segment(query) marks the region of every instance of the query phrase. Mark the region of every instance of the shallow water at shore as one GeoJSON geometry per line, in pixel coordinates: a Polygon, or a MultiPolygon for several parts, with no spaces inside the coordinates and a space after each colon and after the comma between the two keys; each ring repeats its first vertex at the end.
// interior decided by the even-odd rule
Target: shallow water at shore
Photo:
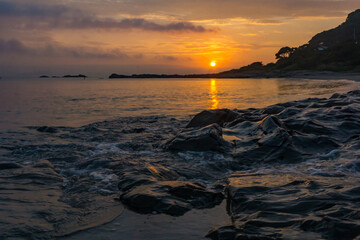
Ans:
{"type": "MultiPolygon", "coordinates": [[[[285,92],[294,94],[261,95],[262,90],[239,105],[262,99],[288,99],[272,106],[263,102],[255,103],[265,108],[233,110],[234,117],[216,125],[207,124],[186,128],[190,119],[189,113],[206,104],[210,109],[214,102],[208,92],[205,100],[198,105],[169,112],[159,104],[155,116],[149,112],[136,112],[137,116],[110,116],[111,108],[104,107],[109,114],[106,120],[75,126],[83,121],[94,121],[93,109],[87,111],[90,119],[71,120],[69,112],[65,110],[65,117],[57,124],[21,124],[28,117],[19,117],[19,122],[0,132],[0,199],[1,209],[0,228],[4,233],[0,238],[13,237],[43,239],[66,236],[71,239],[93,238],[100,239],[102,231],[109,238],[120,236],[126,239],[129,233],[135,234],[130,239],[198,239],[206,236],[212,239],[232,239],[241,238],[260,239],[340,239],[353,239],[359,236],[360,164],[359,129],[360,93],[336,94],[329,98],[314,98],[298,101],[289,101],[303,97],[294,95],[295,88],[323,96],[357,87],[356,83],[344,81],[335,82],[328,89],[324,82],[287,82],[281,85],[285,92]],[[195,143],[204,148],[198,151],[193,149],[195,143]],[[200,224],[196,226],[196,216],[200,219],[200,224]],[[72,235],[76,232],[90,228],[94,228],[72,235]],[[313,86],[324,86],[319,90],[313,86]],[[173,222],[180,228],[175,229],[173,222]],[[177,232],[183,233],[177,238],[177,232]]],[[[232,99],[219,96],[219,107],[232,99]]],[[[212,80],[196,83],[205,84],[211,92],[212,80]]],[[[58,109],[65,109],[60,100],[58,109]]],[[[44,118],[51,122],[52,114],[44,118]]],[[[47,112],[40,108],[41,115],[47,112]]],[[[8,126],[4,117],[2,123],[8,126]]],[[[85,116],[85,110],[80,115],[85,116]]]]}

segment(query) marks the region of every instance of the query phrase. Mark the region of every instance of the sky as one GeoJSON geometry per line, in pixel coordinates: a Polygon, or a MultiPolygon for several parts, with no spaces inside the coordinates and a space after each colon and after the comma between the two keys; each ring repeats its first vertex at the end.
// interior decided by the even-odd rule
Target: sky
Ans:
{"type": "Polygon", "coordinates": [[[19,77],[45,75],[83,74],[95,77],[106,77],[112,73],[125,74],[158,73],[174,74],[217,72],[241,67],[256,61],[262,61],[264,64],[275,61],[275,53],[283,46],[297,47],[306,43],[317,33],[335,27],[346,20],[347,14],[359,8],[359,0],[0,0],[0,77],[19,77]],[[216,68],[209,67],[212,61],[216,62],[216,68]]]}

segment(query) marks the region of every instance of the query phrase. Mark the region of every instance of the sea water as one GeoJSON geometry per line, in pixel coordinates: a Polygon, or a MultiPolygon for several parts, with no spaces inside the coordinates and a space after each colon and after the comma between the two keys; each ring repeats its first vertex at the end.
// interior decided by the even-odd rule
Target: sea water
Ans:
{"type": "Polygon", "coordinates": [[[327,97],[336,92],[342,93],[358,88],[360,83],[346,80],[318,80],[296,79],[111,79],[70,79],[46,78],[44,79],[1,79],[0,84],[0,129],[47,125],[56,126],[80,126],[94,122],[122,117],[152,116],[157,115],[180,117],[188,117],[206,109],[217,109],[224,108],[235,109],[258,108],[265,107],[273,104],[313,97],[327,97]]]}

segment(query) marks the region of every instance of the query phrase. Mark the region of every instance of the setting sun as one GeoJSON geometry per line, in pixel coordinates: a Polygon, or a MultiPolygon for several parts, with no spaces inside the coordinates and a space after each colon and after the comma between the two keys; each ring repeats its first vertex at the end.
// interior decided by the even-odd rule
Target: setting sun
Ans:
{"type": "Polygon", "coordinates": [[[215,63],[214,61],[210,63],[211,68],[212,67],[215,67],[216,65],[216,61],[215,63]]]}

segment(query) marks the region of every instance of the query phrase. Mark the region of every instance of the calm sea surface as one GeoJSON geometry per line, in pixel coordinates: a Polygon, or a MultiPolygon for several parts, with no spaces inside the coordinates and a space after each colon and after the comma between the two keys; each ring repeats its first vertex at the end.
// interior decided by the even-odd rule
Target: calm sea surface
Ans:
{"type": "Polygon", "coordinates": [[[178,117],[186,117],[206,109],[226,108],[233,109],[259,108],[278,103],[302,99],[310,97],[327,97],[336,92],[343,93],[360,87],[360,83],[346,80],[341,80],[271,79],[136,79],[118,79],[114,80],[102,79],[13,79],[9,80],[3,79],[0,83],[0,129],[6,129],[27,126],[38,126],[42,125],[59,126],[80,126],[94,122],[121,117],[134,116],[164,115],[178,117]]]}

